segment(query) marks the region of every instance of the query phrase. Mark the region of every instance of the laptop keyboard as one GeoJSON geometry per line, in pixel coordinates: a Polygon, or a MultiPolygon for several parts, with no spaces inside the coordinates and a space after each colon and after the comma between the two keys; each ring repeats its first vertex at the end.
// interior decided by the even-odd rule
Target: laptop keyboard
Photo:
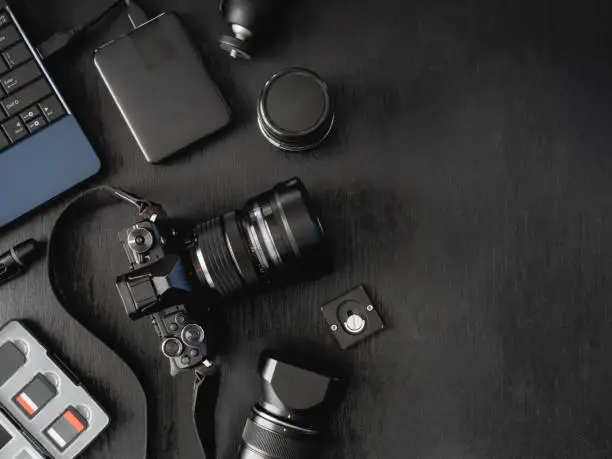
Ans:
{"type": "Polygon", "coordinates": [[[14,24],[8,11],[0,9],[0,153],[12,145],[43,129],[53,122],[66,115],[66,111],[23,38],[14,24]]]}

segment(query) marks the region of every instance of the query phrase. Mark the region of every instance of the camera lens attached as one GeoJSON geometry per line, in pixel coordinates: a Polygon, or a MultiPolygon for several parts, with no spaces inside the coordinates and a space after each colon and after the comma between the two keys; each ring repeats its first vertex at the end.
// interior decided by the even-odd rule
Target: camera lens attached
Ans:
{"type": "Polygon", "coordinates": [[[248,201],[243,208],[199,225],[195,230],[197,243],[191,251],[191,256],[201,283],[226,297],[239,293],[253,287],[271,285],[285,285],[300,280],[317,277],[329,270],[330,262],[325,251],[323,227],[313,207],[307,191],[299,179],[294,179],[277,186],[272,190],[248,201]]]}
{"type": "Polygon", "coordinates": [[[306,189],[301,181],[296,178],[276,186],[271,190],[248,201],[242,208],[203,222],[185,235],[173,229],[161,206],[122,192],[130,203],[139,203],[139,213],[148,217],[118,234],[130,262],[131,271],[117,277],[116,285],[128,316],[134,321],[150,315],[162,342],[162,351],[170,361],[172,374],[201,365],[207,357],[208,345],[204,328],[189,316],[189,309],[201,306],[203,297],[207,308],[228,298],[257,289],[279,288],[300,281],[317,279],[331,270],[331,259],[325,243],[325,233],[306,189]],[[143,214],[142,203],[148,204],[143,214]]]}

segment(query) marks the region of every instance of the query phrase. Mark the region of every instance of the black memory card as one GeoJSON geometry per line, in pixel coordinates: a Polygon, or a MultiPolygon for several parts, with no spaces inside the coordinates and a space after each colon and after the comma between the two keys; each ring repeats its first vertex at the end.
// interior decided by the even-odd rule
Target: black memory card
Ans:
{"type": "Polygon", "coordinates": [[[13,438],[0,424],[0,450],[2,450],[13,438]]]}
{"type": "Polygon", "coordinates": [[[13,342],[5,342],[0,348],[0,386],[4,385],[26,362],[26,357],[13,342]]]}

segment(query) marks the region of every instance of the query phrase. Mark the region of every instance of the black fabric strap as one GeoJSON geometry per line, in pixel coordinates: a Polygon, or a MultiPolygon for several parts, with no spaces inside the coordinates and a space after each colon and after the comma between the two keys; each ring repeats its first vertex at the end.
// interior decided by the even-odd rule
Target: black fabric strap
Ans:
{"type": "MultiPolygon", "coordinates": [[[[99,207],[103,205],[121,203],[116,197],[116,193],[122,191],[110,186],[98,186],[83,193],[67,205],[60,215],[53,228],[48,242],[47,255],[47,266],[51,287],[59,303],[70,313],[66,306],[66,294],[62,289],[58,277],[62,270],[56,268],[56,259],[65,256],[65,252],[56,253],[59,249],[57,242],[61,234],[72,222],[74,217],[80,213],[99,207]]],[[[207,459],[216,459],[215,422],[215,413],[220,384],[220,377],[216,363],[214,368],[207,368],[203,367],[195,372],[194,378],[192,410],[194,419],[194,427],[199,437],[203,453],[207,459]]],[[[116,356],[134,376],[135,380],[138,380],[134,372],[122,358],[116,356]]],[[[143,459],[148,459],[148,440],[143,449],[143,459]]],[[[142,386],[139,381],[139,387],[143,394],[143,398],[148,400],[142,386]]],[[[108,344],[103,343],[107,348],[108,352],[113,352],[108,344]]],[[[147,419],[148,426],[148,415],[145,410],[147,419]]],[[[63,263],[67,261],[62,258],[63,263]]]]}
{"type": "Polygon", "coordinates": [[[215,416],[221,378],[217,368],[213,374],[202,374],[196,370],[193,391],[193,401],[192,408],[194,419],[194,426],[197,433],[206,459],[216,459],[217,455],[216,449],[215,426],[215,416]]]}

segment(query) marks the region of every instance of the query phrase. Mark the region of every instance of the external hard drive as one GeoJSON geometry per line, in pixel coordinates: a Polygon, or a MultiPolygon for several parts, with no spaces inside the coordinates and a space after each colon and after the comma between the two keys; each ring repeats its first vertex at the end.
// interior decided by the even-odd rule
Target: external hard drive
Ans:
{"type": "Polygon", "coordinates": [[[198,52],[176,14],[165,13],[97,50],[94,58],[95,64],[144,155],[149,162],[156,163],[223,128],[230,122],[230,111],[216,84],[212,80],[198,52]]]}

